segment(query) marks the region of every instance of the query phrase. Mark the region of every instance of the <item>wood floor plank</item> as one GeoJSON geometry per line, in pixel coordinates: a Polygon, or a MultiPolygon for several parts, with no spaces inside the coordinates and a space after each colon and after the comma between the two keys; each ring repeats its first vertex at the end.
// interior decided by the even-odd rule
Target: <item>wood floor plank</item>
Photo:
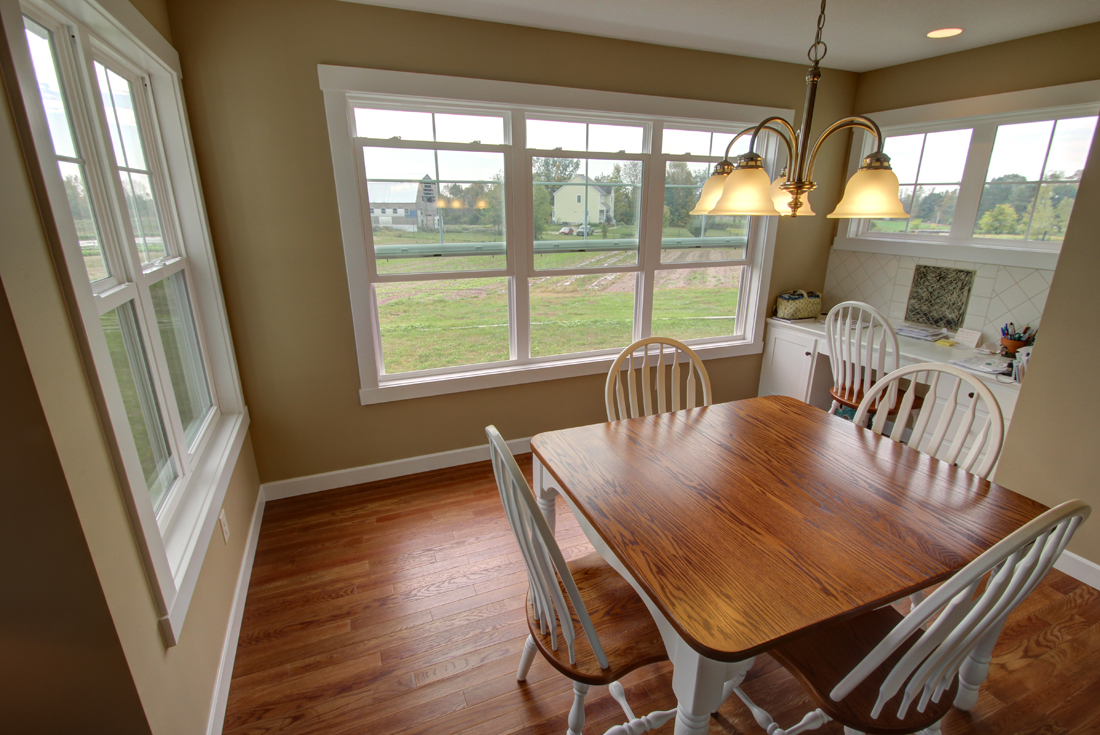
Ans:
{"type": "MultiPolygon", "coordinates": [[[[224,726],[226,735],[423,735],[564,733],[573,684],[538,656],[524,682],[515,680],[516,669],[525,639],[526,572],[503,514],[488,461],[272,502],[266,507],[246,603],[224,726]]],[[[996,648],[990,677],[969,714],[953,710],[941,724],[945,735],[1100,735],[1100,592],[1054,570],[1040,587],[1013,613],[996,648]]],[[[801,687],[770,656],[758,656],[743,685],[784,727],[794,724],[812,707],[801,687]]],[[[636,713],[674,707],[671,664],[665,662],[630,673],[622,682],[636,713]]],[[[711,734],[763,735],[749,711],[733,696],[711,720],[711,734]]],[[[622,711],[601,686],[589,694],[585,735],[597,735],[623,720],[622,711]]],[[[567,559],[593,550],[564,503],[558,503],[557,537],[567,559]]],[[[843,735],[837,723],[829,723],[814,735],[843,735]]],[[[530,478],[530,455],[518,458],[530,478]]],[[[671,723],[657,733],[672,733],[671,723]]]]}

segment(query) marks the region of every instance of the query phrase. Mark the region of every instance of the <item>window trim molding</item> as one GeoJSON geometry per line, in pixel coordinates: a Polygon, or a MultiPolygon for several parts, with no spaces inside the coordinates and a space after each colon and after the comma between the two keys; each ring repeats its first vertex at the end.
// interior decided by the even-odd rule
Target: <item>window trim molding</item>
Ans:
{"type": "MultiPolygon", "coordinates": [[[[499,367],[473,366],[469,369],[450,369],[445,373],[379,380],[380,347],[373,338],[373,325],[377,320],[369,271],[368,249],[370,220],[361,213],[361,188],[350,100],[357,94],[368,95],[372,102],[389,97],[394,105],[408,105],[410,98],[431,99],[433,106],[470,110],[482,105],[498,110],[503,107],[538,113],[544,111],[558,119],[564,109],[587,122],[587,112],[603,121],[621,116],[624,121],[659,118],[667,125],[699,128],[701,120],[727,126],[731,120],[756,120],[775,115],[793,114],[788,109],[531,84],[319,64],[318,77],[324,98],[347,272],[360,381],[359,397],[361,405],[604,373],[617,355],[619,350],[606,350],[499,367]]],[[[704,359],[756,354],[763,351],[763,329],[777,226],[773,218],[758,218],[758,247],[748,246],[752,298],[739,304],[739,316],[744,316],[744,336],[733,340],[721,338],[693,343],[693,349],[704,359]]],[[[510,234],[530,220],[529,204],[521,197],[507,226],[510,234]]],[[[665,266],[647,261],[644,266],[628,268],[642,278],[653,278],[654,271],[665,266]]],[[[527,278],[527,271],[519,262],[509,264],[507,276],[527,278]]],[[[513,129],[512,146],[521,147],[526,141],[513,129]]],[[[652,151],[659,151],[659,139],[653,140],[652,151]]],[[[514,313],[510,317],[513,330],[517,322],[514,313]]],[[[515,303],[518,312],[528,305],[515,303]]]]}
{"type": "MultiPolygon", "coordinates": [[[[68,213],[67,197],[56,163],[51,139],[23,29],[21,0],[0,0],[6,50],[0,63],[48,243],[93,401],[149,585],[165,647],[176,646],[227,488],[249,425],[215,260],[180,83],[178,55],[138,11],[122,0],[28,0],[25,5],[64,24],[81,26],[76,35],[88,40],[77,45],[77,62],[82,65],[84,52],[103,45],[140,67],[148,84],[165,181],[179,216],[175,221],[183,237],[180,253],[187,256],[193,315],[205,341],[203,346],[218,407],[207,419],[206,435],[194,448],[203,454],[179,492],[178,505],[160,528],[145,487],[136,488],[129,480],[135,459],[119,439],[119,432],[129,430],[112,422],[112,404],[120,400],[113,374],[101,381],[101,366],[111,362],[99,322],[100,305],[89,286],[81,257],[68,243],[75,242],[75,228],[68,213]]],[[[80,89],[67,89],[69,96],[88,94],[81,79],[80,89]]],[[[121,293],[137,286],[130,280],[115,287],[121,293]]],[[[110,295],[110,288],[97,298],[110,295]]]]}
{"type": "MultiPolygon", "coordinates": [[[[1096,114],[1100,106],[1100,80],[1089,81],[929,104],[869,113],[886,133],[901,134],[946,130],[1004,121],[1021,121],[1032,113],[1035,120],[1077,113],[1084,115],[1096,114]]],[[[943,238],[891,237],[856,234],[861,221],[853,220],[839,228],[833,244],[834,249],[878,253],[892,255],[955,260],[988,264],[1055,270],[1060,250],[1017,245],[1018,241],[982,238],[980,243],[969,240],[947,240],[943,238]]],[[[862,152],[870,143],[870,135],[857,130],[850,151],[848,171],[850,176],[858,167],[862,152]]]]}

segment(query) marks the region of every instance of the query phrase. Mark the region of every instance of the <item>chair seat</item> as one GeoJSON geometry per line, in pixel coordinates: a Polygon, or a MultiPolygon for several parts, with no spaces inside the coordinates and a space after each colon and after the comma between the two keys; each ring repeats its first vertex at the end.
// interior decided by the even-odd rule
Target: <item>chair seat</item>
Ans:
{"type": "MultiPolygon", "coordinates": [[[[862,388],[854,392],[850,390],[840,391],[835,386],[830,388],[830,394],[832,398],[843,406],[853,409],[857,408],[864,398],[865,392],[862,388]]],[[[888,409],[888,413],[896,413],[900,406],[903,396],[903,391],[899,390],[895,400],[895,404],[888,409]]],[[[917,396],[914,401],[913,410],[919,410],[923,404],[923,397],[917,396]]],[[[878,410],[877,401],[870,406],[871,410],[878,410]]]]}
{"type": "Polygon", "coordinates": [[[656,625],[640,597],[625,579],[613,569],[595,552],[571,561],[568,565],[608,659],[609,669],[602,669],[575,618],[572,623],[576,634],[576,664],[570,664],[567,646],[559,637],[557,650],[552,650],[550,634],[541,635],[539,621],[534,618],[532,605],[527,604],[527,618],[529,629],[539,650],[556,669],[573,680],[592,685],[606,685],[645,665],[669,659],[656,625]]]}
{"type": "Polygon", "coordinates": [[[922,730],[943,718],[953,703],[958,685],[958,677],[941,696],[939,702],[929,702],[924,712],[917,711],[915,702],[909,706],[905,718],[899,720],[897,713],[904,688],[886,703],[878,718],[872,718],[871,714],[882,682],[897,662],[919,639],[923,631],[919,630],[907,640],[854,690],[839,702],[834,702],[829,695],[836,685],[853,669],[886,637],[904,617],[892,607],[886,606],[817,631],[771,651],[771,655],[803,684],[817,705],[832,719],[861,732],[882,735],[895,735],[922,730]]]}

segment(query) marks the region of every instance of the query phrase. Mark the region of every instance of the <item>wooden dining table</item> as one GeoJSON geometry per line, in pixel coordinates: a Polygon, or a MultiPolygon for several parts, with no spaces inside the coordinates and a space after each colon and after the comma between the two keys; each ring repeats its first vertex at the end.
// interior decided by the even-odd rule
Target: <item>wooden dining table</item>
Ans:
{"type": "Polygon", "coordinates": [[[792,398],[769,396],[658,415],[543,433],[532,438],[536,490],[544,513],[552,520],[556,496],[564,497],[595,549],[635,587],[655,617],[673,665],[673,690],[679,700],[675,734],[707,733],[711,716],[729,690],[724,682],[743,679],[755,656],[819,628],[897,600],[946,579],[1000,539],[1047,509],[1044,505],[792,398]]]}

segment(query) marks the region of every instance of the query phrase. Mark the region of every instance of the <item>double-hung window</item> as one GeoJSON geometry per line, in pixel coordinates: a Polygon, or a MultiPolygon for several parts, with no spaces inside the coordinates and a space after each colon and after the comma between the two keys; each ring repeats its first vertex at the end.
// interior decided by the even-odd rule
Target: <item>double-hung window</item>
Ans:
{"type": "MultiPolygon", "coordinates": [[[[1052,269],[1072,213],[1077,187],[1097,123],[1098,84],[1092,82],[1047,90],[1036,90],[874,114],[885,135],[884,148],[901,183],[901,198],[910,219],[853,220],[842,227],[837,240],[839,247],[1013,265],[1031,264],[1052,269]],[[1043,100],[1094,100],[1032,110],[1027,107],[1043,100]],[[968,109],[997,110],[992,114],[966,115],[968,109]],[[907,117],[924,118],[919,122],[901,122],[907,117]]],[[[854,146],[854,153],[869,150],[873,142],[865,135],[861,145],[854,146]]]]}
{"type": "MultiPolygon", "coordinates": [[[[764,218],[691,216],[700,189],[738,130],[768,110],[470,80],[447,80],[455,96],[440,98],[432,76],[322,67],[355,325],[364,403],[602,372],[613,357],[634,339],[658,334],[692,342],[705,358],[759,352],[767,246],[775,226],[764,218]],[[550,104],[565,91],[573,106],[550,104]],[[409,93],[418,87],[436,89],[432,96],[409,93]],[[683,116],[694,105],[702,114],[694,120],[683,116]],[[717,120],[716,111],[741,115],[717,120]],[[403,94],[392,94],[385,86],[396,84],[403,94]]],[[[748,149],[744,137],[730,155],[748,149]]],[[[775,149],[763,150],[774,166],[775,149]]]]}
{"type": "Polygon", "coordinates": [[[24,3],[17,15],[14,2],[3,5],[5,23],[46,192],[60,241],[63,277],[68,277],[92,358],[108,434],[114,443],[136,535],[141,538],[166,643],[176,641],[247,422],[234,365],[187,133],[177,73],[116,21],[91,5],[81,6],[78,18],[50,3],[24,3]]]}

